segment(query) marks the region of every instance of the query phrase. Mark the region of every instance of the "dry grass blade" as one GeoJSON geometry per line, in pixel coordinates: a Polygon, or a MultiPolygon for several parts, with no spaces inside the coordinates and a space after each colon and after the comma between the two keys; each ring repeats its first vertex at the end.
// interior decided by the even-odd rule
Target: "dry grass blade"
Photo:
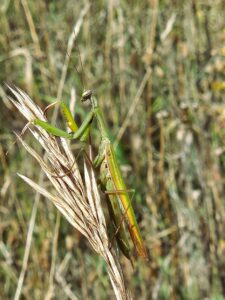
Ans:
{"type": "Polygon", "coordinates": [[[14,97],[9,99],[12,102],[30,123],[29,130],[39,142],[45,150],[47,155],[47,162],[19,136],[18,138],[26,149],[38,162],[54,188],[54,195],[28,178],[19,174],[21,178],[37,191],[51,201],[56,206],[69,222],[87,238],[93,249],[103,257],[108,267],[108,273],[116,295],[117,299],[129,299],[125,286],[123,276],[119,262],[113,251],[110,247],[110,243],[107,234],[105,220],[101,205],[100,198],[96,182],[95,175],[91,167],[85,161],[84,166],[84,183],[80,174],[78,166],[71,152],[69,145],[65,139],[56,138],[48,133],[43,129],[37,126],[32,125],[32,121],[36,118],[46,120],[41,109],[21,90],[15,87],[8,87],[14,97]]]}

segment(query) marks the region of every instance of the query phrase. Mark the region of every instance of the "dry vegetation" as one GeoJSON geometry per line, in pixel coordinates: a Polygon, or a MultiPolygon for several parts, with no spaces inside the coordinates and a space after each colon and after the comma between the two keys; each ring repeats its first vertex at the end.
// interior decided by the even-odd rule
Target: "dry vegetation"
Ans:
{"type": "MultiPolygon", "coordinates": [[[[86,239],[58,214],[53,204],[43,199],[25,184],[16,174],[24,174],[51,192],[51,187],[42,173],[38,164],[21,145],[12,144],[15,139],[13,131],[20,132],[26,121],[8,99],[3,81],[14,84],[25,90],[38,105],[43,108],[56,99],[62,99],[68,103],[73,102],[77,94],[76,119],[79,124],[89,109],[78,102],[83,89],[81,76],[86,87],[95,90],[116,145],[120,141],[117,152],[127,185],[137,190],[133,204],[150,256],[149,264],[138,260],[133,271],[127,259],[120,257],[127,284],[135,299],[224,299],[225,265],[225,223],[224,197],[225,165],[225,107],[224,102],[225,84],[225,5],[223,0],[161,1],[96,1],[88,7],[88,1],[60,1],[2,0],[0,4],[0,50],[1,80],[0,85],[1,107],[0,156],[1,160],[0,173],[0,299],[13,299],[21,281],[21,270],[25,278],[20,288],[21,299],[113,299],[114,295],[108,278],[106,265],[100,256],[92,252],[86,239]],[[73,29],[76,23],[78,29],[76,43],[67,44],[74,41],[73,29]],[[79,60],[79,50],[82,58],[84,75],[79,60]],[[25,255],[30,242],[31,251],[25,255]]],[[[31,135],[27,132],[23,139],[41,155],[43,151],[31,135]]],[[[95,153],[99,142],[98,132],[94,127],[92,134],[92,145],[95,153]]],[[[57,124],[61,127],[65,126],[56,110],[52,117],[57,117],[57,124]]],[[[79,145],[72,143],[74,153],[79,152],[79,145]]]]}

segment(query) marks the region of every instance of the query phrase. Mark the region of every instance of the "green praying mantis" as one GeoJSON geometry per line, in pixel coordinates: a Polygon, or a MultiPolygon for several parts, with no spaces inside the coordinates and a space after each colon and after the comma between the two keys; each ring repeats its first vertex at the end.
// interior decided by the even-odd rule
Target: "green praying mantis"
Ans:
{"type": "Polygon", "coordinates": [[[128,190],[124,182],[116,157],[114,149],[109,137],[108,129],[104,120],[103,113],[98,103],[91,90],[85,90],[82,95],[81,102],[90,101],[91,105],[91,110],[87,115],[80,127],[78,127],[68,107],[64,102],[60,102],[60,106],[65,119],[71,132],[64,131],[54,126],[47,122],[37,119],[32,122],[41,127],[54,136],[61,137],[71,140],[75,140],[86,141],[89,135],[91,126],[94,118],[96,118],[101,137],[101,141],[98,154],[93,163],[94,168],[100,168],[100,177],[101,185],[108,196],[109,200],[109,211],[114,223],[116,230],[115,235],[117,239],[119,247],[124,255],[131,260],[130,248],[125,229],[124,222],[125,218],[130,235],[132,241],[137,254],[139,256],[147,260],[148,256],[134,212],[129,194],[130,190],[128,190]],[[123,212],[121,215],[121,206],[123,208],[123,212]]]}

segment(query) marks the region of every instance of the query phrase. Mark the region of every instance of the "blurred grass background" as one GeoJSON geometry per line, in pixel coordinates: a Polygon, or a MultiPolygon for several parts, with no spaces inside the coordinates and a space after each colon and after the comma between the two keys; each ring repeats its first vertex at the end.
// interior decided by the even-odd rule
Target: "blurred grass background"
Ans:
{"type": "MultiPolygon", "coordinates": [[[[82,120],[88,109],[81,106],[79,100],[83,89],[81,77],[82,70],[79,59],[80,52],[83,64],[85,88],[92,88],[98,98],[115,141],[121,140],[117,151],[127,186],[137,189],[133,204],[146,244],[150,252],[149,264],[137,261],[134,272],[126,259],[121,258],[128,285],[135,299],[225,299],[225,223],[224,199],[225,149],[225,4],[223,0],[161,1],[154,0],[136,1],[98,1],[93,2],[84,17],[77,40],[71,54],[61,99],[69,103],[75,92],[77,96],[76,112],[78,123],[82,120]]],[[[38,202],[38,195],[16,176],[17,171],[39,181],[40,168],[21,146],[11,144],[15,139],[13,131],[20,132],[26,122],[8,100],[3,82],[12,83],[23,89],[43,108],[56,99],[67,50],[67,43],[76,22],[87,1],[60,1],[2,0],[0,4],[0,92],[1,102],[0,123],[1,184],[0,223],[0,299],[13,299],[21,270],[28,228],[34,203],[38,204],[30,255],[24,281],[21,299],[57,299],[74,299],[75,295],[80,299],[112,299],[113,294],[103,261],[90,250],[88,243],[63,219],[59,219],[55,207],[45,200],[38,202]]],[[[27,133],[24,138],[35,147],[39,147],[27,133]]],[[[92,143],[98,145],[94,129],[92,143]]],[[[59,115],[57,123],[64,127],[59,115]]]]}

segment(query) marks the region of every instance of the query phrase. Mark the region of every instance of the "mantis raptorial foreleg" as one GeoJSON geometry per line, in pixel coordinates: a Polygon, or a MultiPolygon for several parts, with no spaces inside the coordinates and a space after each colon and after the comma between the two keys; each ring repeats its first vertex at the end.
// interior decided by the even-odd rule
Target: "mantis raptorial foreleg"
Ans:
{"type": "Polygon", "coordinates": [[[89,113],[84,121],[80,127],[78,128],[75,121],[74,121],[71,113],[67,106],[61,102],[61,104],[63,108],[64,115],[67,121],[68,126],[72,131],[73,132],[69,133],[58,128],[52,125],[47,122],[37,119],[36,118],[33,122],[34,124],[39,126],[46,130],[49,133],[55,136],[62,137],[71,140],[75,139],[79,139],[84,142],[87,138],[90,130],[90,126],[92,122],[94,116],[94,112],[93,111],[89,112],[89,113]]]}
{"type": "MultiPolygon", "coordinates": [[[[63,137],[69,139],[71,139],[71,134],[74,134],[77,130],[78,132],[78,127],[74,119],[70,110],[67,105],[63,102],[59,101],[55,101],[57,102],[52,103],[45,108],[44,112],[45,118],[48,110],[52,108],[59,103],[61,111],[66,122],[68,127],[69,127],[72,132],[70,133],[69,133],[58,128],[52,125],[47,122],[37,119],[32,122],[37,125],[38,125],[44,129],[49,133],[55,136],[59,137],[63,137]]],[[[58,176],[62,177],[68,175],[71,171],[77,159],[84,150],[85,146],[84,143],[87,139],[89,135],[90,130],[91,122],[90,125],[87,125],[87,128],[83,130],[83,131],[79,137],[80,142],[83,144],[77,155],[73,165],[71,166],[70,170],[66,171],[63,175],[56,175],[58,178],[58,176]]],[[[88,123],[89,122],[85,122],[85,124],[88,123]]],[[[89,117],[88,120],[90,119],[89,117]]]]}

